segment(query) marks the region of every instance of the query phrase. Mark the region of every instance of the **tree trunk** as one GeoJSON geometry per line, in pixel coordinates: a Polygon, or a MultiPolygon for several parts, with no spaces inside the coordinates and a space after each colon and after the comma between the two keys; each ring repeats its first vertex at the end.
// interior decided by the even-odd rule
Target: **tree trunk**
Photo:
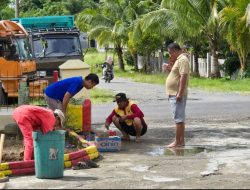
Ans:
{"type": "Polygon", "coordinates": [[[146,67],[146,73],[151,73],[152,69],[150,61],[150,55],[152,54],[148,53],[146,56],[146,65],[145,63],[146,67]]]}
{"type": "Polygon", "coordinates": [[[212,56],[211,72],[211,78],[219,78],[221,77],[220,72],[218,58],[217,49],[218,51],[218,43],[216,39],[212,40],[214,39],[210,39],[210,43],[209,41],[210,44],[212,56]]]}
{"type": "Polygon", "coordinates": [[[241,79],[245,77],[244,75],[246,68],[246,64],[245,66],[246,59],[244,59],[241,55],[237,56],[239,57],[241,67],[240,70],[240,75],[241,79]]]}
{"type": "Polygon", "coordinates": [[[18,18],[19,16],[19,0],[15,0],[15,18],[18,18]]]}
{"type": "Polygon", "coordinates": [[[199,56],[197,51],[195,49],[194,52],[194,69],[193,76],[200,77],[199,69],[198,56],[199,56]]]}
{"type": "Polygon", "coordinates": [[[118,59],[118,65],[120,70],[124,71],[125,70],[123,58],[123,54],[122,47],[118,46],[115,48],[117,53],[118,59]]]}
{"type": "Polygon", "coordinates": [[[139,70],[138,67],[137,58],[137,54],[132,54],[132,58],[134,63],[134,68],[136,72],[139,70]]]}

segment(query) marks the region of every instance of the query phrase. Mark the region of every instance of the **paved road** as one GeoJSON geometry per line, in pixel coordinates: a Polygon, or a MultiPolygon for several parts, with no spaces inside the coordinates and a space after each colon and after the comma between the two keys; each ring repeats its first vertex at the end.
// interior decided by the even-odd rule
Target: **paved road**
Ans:
{"type": "MultiPolygon", "coordinates": [[[[25,189],[29,188],[33,188],[90,189],[98,188],[101,189],[167,189],[194,188],[198,189],[225,188],[234,188],[241,189],[250,187],[250,127],[250,104],[250,97],[236,94],[212,93],[190,89],[190,94],[187,106],[186,147],[177,149],[169,149],[162,146],[174,140],[175,132],[167,100],[164,91],[164,86],[160,85],[154,85],[132,82],[124,79],[116,78],[109,84],[105,84],[102,80],[98,88],[112,89],[116,92],[126,92],[130,98],[139,103],[143,110],[149,125],[149,129],[147,133],[143,138],[142,143],[138,144],[133,141],[129,142],[122,142],[122,151],[113,153],[101,153],[104,159],[97,163],[101,166],[95,169],[81,170],[65,170],[64,174],[64,178],[52,180],[38,179],[34,176],[12,177],[6,186],[12,189],[21,188],[25,189]]],[[[101,128],[105,118],[112,109],[115,104],[112,102],[104,105],[94,105],[92,111],[92,121],[95,128],[101,128]]]]}
{"type": "MultiPolygon", "coordinates": [[[[234,93],[219,93],[209,92],[193,89],[189,89],[189,95],[187,105],[187,119],[191,121],[196,120],[201,121],[205,120],[209,122],[209,121],[214,120],[234,120],[245,119],[250,117],[250,96],[247,96],[234,93]]],[[[160,121],[162,122],[171,120],[172,122],[170,109],[165,92],[165,87],[162,85],[149,84],[143,83],[139,83],[120,78],[116,78],[110,83],[105,83],[102,79],[98,88],[108,89],[113,91],[116,93],[121,92],[125,92],[129,98],[138,103],[145,113],[146,119],[152,121],[160,121]]],[[[115,103],[112,103],[99,106],[93,106],[93,121],[98,123],[99,122],[103,122],[107,114],[107,110],[111,110],[115,105],[115,103]]]]}

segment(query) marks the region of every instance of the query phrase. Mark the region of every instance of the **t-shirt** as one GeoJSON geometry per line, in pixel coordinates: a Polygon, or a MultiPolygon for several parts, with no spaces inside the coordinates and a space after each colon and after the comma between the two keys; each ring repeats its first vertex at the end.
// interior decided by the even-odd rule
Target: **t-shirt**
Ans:
{"type": "MultiPolygon", "coordinates": [[[[144,113],[141,110],[137,105],[138,104],[135,104],[129,101],[127,106],[126,106],[124,110],[120,110],[120,111],[124,111],[124,115],[128,116],[127,117],[127,119],[133,119],[137,117],[140,118],[143,125],[143,126],[147,127],[147,125],[143,117],[144,117],[144,113]],[[130,108],[132,113],[127,113],[126,111],[129,105],[129,103],[131,103],[131,107],[130,108]]],[[[110,124],[112,121],[113,116],[118,114],[116,112],[115,110],[117,109],[113,109],[113,110],[110,115],[106,118],[106,122],[108,122],[110,124]]]]}
{"type": "MultiPolygon", "coordinates": [[[[47,134],[46,133],[53,130],[54,129],[54,125],[56,121],[53,111],[49,109],[37,106],[29,105],[24,105],[17,107],[13,112],[13,119],[19,124],[23,126],[30,124],[35,132],[37,130],[41,130],[43,134],[47,134]]],[[[23,132],[27,132],[28,133],[29,128],[22,128],[23,132]]]]}
{"type": "Polygon", "coordinates": [[[83,83],[84,79],[80,76],[78,77],[73,77],[64,79],[60,81],[54,83],[48,86],[45,90],[45,94],[49,97],[53,99],[54,99],[58,100],[63,101],[64,96],[66,93],[67,92],[71,94],[73,96],[80,91],[83,87],[83,83]]]}
{"type": "Polygon", "coordinates": [[[190,70],[189,65],[189,61],[185,54],[182,54],[178,56],[177,59],[174,64],[166,80],[166,93],[169,95],[175,95],[177,94],[179,90],[179,86],[180,78],[182,74],[188,74],[187,83],[186,87],[184,91],[184,95],[187,95],[187,90],[189,74],[190,70]]]}

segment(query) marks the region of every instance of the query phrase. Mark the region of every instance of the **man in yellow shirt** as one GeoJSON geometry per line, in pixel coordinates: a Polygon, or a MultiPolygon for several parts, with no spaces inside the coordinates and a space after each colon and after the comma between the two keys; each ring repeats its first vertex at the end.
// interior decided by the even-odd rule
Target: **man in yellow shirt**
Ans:
{"type": "Polygon", "coordinates": [[[189,76],[190,69],[189,65],[189,61],[186,55],[182,51],[181,47],[176,43],[172,43],[168,45],[168,51],[170,55],[170,64],[163,63],[163,70],[170,72],[166,80],[166,94],[168,95],[168,99],[170,104],[173,116],[176,126],[176,136],[174,141],[167,146],[168,148],[183,146],[185,145],[184,134],[185,136],[185,112],[187,97],[188,92],[187,91],[189,76]]]}

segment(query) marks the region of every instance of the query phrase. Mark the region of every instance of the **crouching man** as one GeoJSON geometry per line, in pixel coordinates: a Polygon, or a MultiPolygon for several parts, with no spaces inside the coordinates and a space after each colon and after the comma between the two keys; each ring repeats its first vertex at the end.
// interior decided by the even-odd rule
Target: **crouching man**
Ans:
{"type": "Polygon", "coordinates": [[[130,136],[135,136],[136,138],[135,140],[138,144],[140,141],[140,137],[144,135],[147,131],[147,125],[144,120],[144,115],[143,113],[137,105],[127,98],[125,93],[118,93],[115,97],[114,103],[115,102],[116,102],[118,106],[114,109],[110,115],[106,118],[105,126],[108,130],[110,125],[113,122],[116,127],[120,130],[123,136],[122,135],[122,140],[130,140],[130,136]]]}

